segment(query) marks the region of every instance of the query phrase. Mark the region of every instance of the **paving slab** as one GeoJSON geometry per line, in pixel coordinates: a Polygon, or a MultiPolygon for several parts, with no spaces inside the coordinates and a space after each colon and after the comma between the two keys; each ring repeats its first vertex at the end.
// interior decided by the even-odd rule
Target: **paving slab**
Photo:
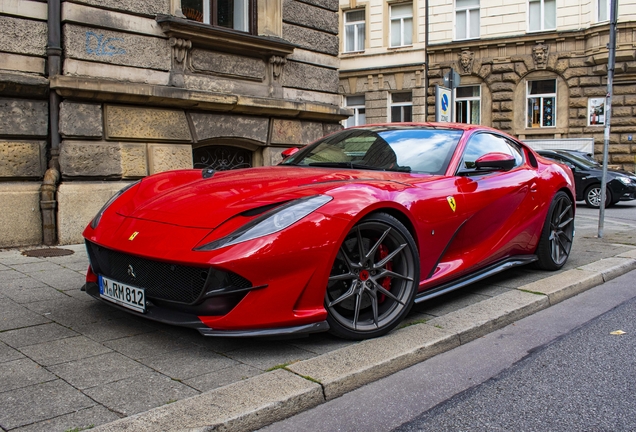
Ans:
{"type": "Polygon", "coordinates": [[[26,357],[22,353],[2,342],[0,342],[0,364],[10,361],[26,357]]]}
{"type": "Polygon", "coordinates": [[[64,298],[65,294],[49,286],[36,286],[28,288],[21,286],[12,286],[1,289],[4,296],[9,298],[20,304],[52,300],[59,298],[64,298]]]}
{"type": "Polygon", "coordinates": [[[33,423],[27,426],[21,427],[16,431],[20,432],[50,432],[55,431],[74,432],[78,432],[91,429],[97,425],[112,422],[119,419],[121,417],[105,407],[97,405],[92,407],[80,409],[64,415],[54,417],[50,419],[33,423]]]}
{"type": "Polygon", "coordinates": [[[107,384],[129,378],[153,372],[152,369],[120,354],[115,352],[109,352],[104,354],[51,366],[48,369],[53,373],[78,389],[83,390],[107,384]]]}
{"type": "Polygon", "coordinates": [[[241,364],[242,363],[203,347],[194,347],[181,350],[173,351],[158,356],[143,358],[142,363],[156,371],[177,380],[183,381],[190,378],[241,364]]]}
{"type": "Polygon", "coordinates": [[[172,351],[182,350],[187,348],[194,349],[197,347],[188,342],[173,338],[168,334],[161,332],[152,332],[113,340],[105,341],[103,345],[134,359],[139,359],[163,355],[172,351]]]}
{"type": "Polygon", "coordinates": [[[221,387],[250,378],[251,377],[264,373],[262,370],[246,365],[240,363],[227,368],[218,370],[214,372],[202,374],[185,380],[182,382],[202,392],[204,392],[221,387]]]}
{"type": "Polygon", "coordinates": [[[12,265],[11,268],[17,271],[33,276],[38,273],[53,271],[59,270],[61,267],[57,264],[47,261],[41,260],[37,262],[32,262],[12,265]]]}
{"type": "Polygon", "coordinates": [[[173,403],[180,399],[185,399],[197,395],[198,391],[180,382],[153,371],[136,373],[134,376],[86,389],[82,392],[93,400],[118,413],[128,416],[138,413],[147,411],[153,408],[173,403]]]}
{"type": "Polygon", "coordinates": [[[308,351],[280,341],[256,341],[243,348],[225,353],[225,355],[244,364],[246,364],[262,370],[267,370],[278,366],[285,365],[312,357],[316,355],[308,351]]]}
{"type": "Polygon", "coordinates": [[[77,411],[86,408],[96,406],[95,402],[78,390],[58,378],[56,380],[0,393],[0,427],[9,430],[77,411]]]}
{"type": "Polygon", "coordinates": [[[136,431],[141,432],[152,431],[221,430],[229,432],[254,430],[300,411],[311,408],[324,401],[321,386],[284,370],[278,370],[260,375],[214,390],[202,394],[198,396],[135,416],[123,419],[96,428],[95,431],[136,431]]]}
{"type": "Polygon", "coordinates": [[[24,354],[35,361],[44,366],[49,366],[95,356],[112,350],[102,345],[83,336],[76,336],[23,347],[19,350],[24,354]]]}
{"type": "Polygon", "coordinates": [[[30,386],[41,383],[58,379],[55,375],[30,359],[26,358],[0,363],[0,392],[6,392],[12,390],[30,386]]]}
{"type": "Polygon", "coordinates": [[[33,312],[10,299],[2,298],[0,301],[0,331],[16,329],[50,322],[48,318],[33,312]]]}

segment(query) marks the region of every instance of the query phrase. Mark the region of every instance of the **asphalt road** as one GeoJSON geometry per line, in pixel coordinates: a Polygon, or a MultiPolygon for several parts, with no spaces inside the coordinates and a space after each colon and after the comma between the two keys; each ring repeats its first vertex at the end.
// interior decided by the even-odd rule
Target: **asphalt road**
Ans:
{"type": "Polygon", "coordinates": [[[282,422],[276,423],[262,430],[280,432],[301,430],[326,431],[514,431],[571,431],[575,430],[616,431],[636,430],[636,318],[636,270],[524,319],[493,333],[340,397],[282,422]],[[627,333],[620,336],[610,335],[616,329],[627,333]]]}
{"type": "MultiPolygon", "coordinates": [[[[492,379],[449,400],[396,429],[395,432],[435,431],[636,431],[636,331],[636,299],[633,299],[547,345],[530,353],[526,358],[492,379]],[[625,331],[624,335],[612,335],[616,330],[625,331]]],[[[630,279],[621,283],[635,285],[630,279]]]]}

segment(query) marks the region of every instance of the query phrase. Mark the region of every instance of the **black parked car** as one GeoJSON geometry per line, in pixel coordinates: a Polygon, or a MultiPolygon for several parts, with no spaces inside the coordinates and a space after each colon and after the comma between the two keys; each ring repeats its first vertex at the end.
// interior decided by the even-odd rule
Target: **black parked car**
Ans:
{"type": "MultiPolygon", "coordinates": [[[[571,168],[575,178],[576,200],[584,200],[588,206],[596,208],[600,207],[601,192],[602,166],[590,157],[577,151],[565,150],[537,150],[539,154],[547,158],[563,163],[571,168]]],[[[636,199],[636,175],[626,171],[608,169],[607,178],[607,190],[606,207],[613,205],[622,200],[631,200],[636,199]]]]}

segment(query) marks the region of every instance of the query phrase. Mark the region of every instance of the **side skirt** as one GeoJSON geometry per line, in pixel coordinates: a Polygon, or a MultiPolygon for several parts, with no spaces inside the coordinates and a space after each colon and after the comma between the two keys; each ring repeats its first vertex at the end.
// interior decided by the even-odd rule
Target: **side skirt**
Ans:
{"type": "Polygon", "coordinates": [[[516,267],[525,265],[537,261],[538,258],[534,255],[524,255],[510,258],[498,262],[476,272],[458,279],[433,288],[428,289],[418,294],[415,298],[415,303],[420,303],[474,283],[509,269],[516,267]]]}

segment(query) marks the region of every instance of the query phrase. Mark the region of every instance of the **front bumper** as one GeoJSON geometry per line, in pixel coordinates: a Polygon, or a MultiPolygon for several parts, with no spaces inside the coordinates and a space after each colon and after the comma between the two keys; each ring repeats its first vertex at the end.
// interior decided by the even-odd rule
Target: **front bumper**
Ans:
{"type": "Polygon", "coordinates": [[[122,311],[147,319],[165,324],[174,325],[196,329],[204,336],[227,337],[261,337],[284,336],[301,336],[312,333],[323,332],[329,330],[329,326],[326,321],[322,321],[304,325],[261,329],[229,330],[215,329],[205,325],[197,315],[160,306],[148,301],[146,307],[146,313],[140,313],[123,307],[100,297],[98,284],[93,282],[87,282],[83,288],[86,292],[94,298],[122,311]]]}

